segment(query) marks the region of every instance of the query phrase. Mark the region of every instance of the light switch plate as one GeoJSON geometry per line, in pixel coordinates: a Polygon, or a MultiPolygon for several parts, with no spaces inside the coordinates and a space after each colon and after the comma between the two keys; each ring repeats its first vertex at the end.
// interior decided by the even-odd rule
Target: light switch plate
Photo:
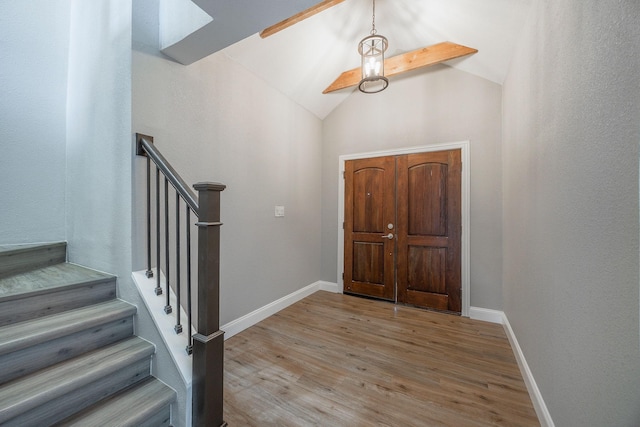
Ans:
{"type": "Polygon", "coordinates": [[[276,205],[275,208],[275,217],[284,217],[285,213],[284,208],[284,206],[276,205]]]}

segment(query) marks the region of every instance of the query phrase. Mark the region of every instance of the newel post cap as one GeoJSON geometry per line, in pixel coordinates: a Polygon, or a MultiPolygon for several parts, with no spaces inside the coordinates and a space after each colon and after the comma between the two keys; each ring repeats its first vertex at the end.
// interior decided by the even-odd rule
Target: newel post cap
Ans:
{"type": "Polygon", "coordinates": [[[220,183],[214,182],[200,182],[195,184],[194,183],[193,188],[197,191],[223,191],[226,187],[226,185],[220,183]]]}

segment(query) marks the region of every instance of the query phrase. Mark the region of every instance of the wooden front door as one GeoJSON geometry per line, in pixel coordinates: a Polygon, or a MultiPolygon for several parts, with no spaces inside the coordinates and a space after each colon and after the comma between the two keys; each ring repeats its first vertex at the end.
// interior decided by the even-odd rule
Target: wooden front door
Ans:
{"type": "Polygon", "coordinates": [[[344,292],[380,298],[423,307],[461,313],[461,150],[433,152],[346,161],[345,166],[345,237],[344,292]]]}
{"type": "Polygon", "coordinates": [[[461,313],[461,150],[451,150],[449,151],[423,153],[400,156],[397,161],[398,223],[397,293],[399,302],[453,312],[461,313]]]}
{"type": "Polygon", "coordinates": [[[389,300],[395,300],[395,217],[395,157],[389,156],[375,158],[347,161],[345,165],[345,221],[344,226],[345,250],[344,291],[389,300]]]}

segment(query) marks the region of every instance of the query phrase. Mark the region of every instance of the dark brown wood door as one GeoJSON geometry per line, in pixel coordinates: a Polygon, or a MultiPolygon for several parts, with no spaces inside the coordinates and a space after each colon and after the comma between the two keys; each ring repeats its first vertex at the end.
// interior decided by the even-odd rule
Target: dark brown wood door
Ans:
{"type": "Polygon", "coordinates": [[[444,311],[461,313],[461,150],[444,151],[345,161],[344,292],[369,296],[444,311]]]}
{"type": "Polygon", "coordinates": [[[344,265],[344,292],[369,296],[389,300],[395,300],[395,157],[390,156],[366,159],[345,161],[345,212],[344,235],[345,240],[344,265]],[[389,223],[393,228],[389,229],[389,223]]]}
{"type": "Polygon", "coordinates": [[[398,236],[397,245],[397,301],[403,303],[460,313],[461,309],[461,150],[456,150],[405,155],[397,157],[398,236]]]}

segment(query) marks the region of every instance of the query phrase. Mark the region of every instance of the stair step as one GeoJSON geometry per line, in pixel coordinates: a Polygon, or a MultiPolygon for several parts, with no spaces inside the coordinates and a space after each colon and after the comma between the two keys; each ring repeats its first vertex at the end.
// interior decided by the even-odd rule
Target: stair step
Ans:
{"type": "Polygon", "coordinates": [[[4,277],[60,263],[66,262],[66,242],[55,242],[57,243],[43,244],[9,245],[0,246],[0,277],[4,277]]]}
{"type": "Polygon", "coordinates": [[[23,298],[26,296],[52,292],[59,288],[92,282],[106,280],[114,278],[115,276],[70,263],[61,263],[55,265],[44,267],[4,278],[0,279],[0,300],[11,300],[23,298]]]}
{"type": "Polygon", "coordinates": [[[137,337],[132,337],[122,341],[68,360],[4,384],[0,391],[0,423],[4,426],[49,425],[59,421],[149,376],[151,356],[155,350],[153,345],[137,337]]]}
{"type": "Polygon", "coordinates": [[[176,398],[176,392],[151,376],[151,360],[155,349],[152,344],[133,335],[136,307],[116,298],[116,277],[66,262],[66,242],[47,244],[0,245],[0,426],[49,426],[65,420],[61,425],[92,426],[170,426],[172,405],[176,398]]]}
{"type": "Polygon", "coordinates": [[[121,340],[133,334],[133,316],[136,312],[136,307],[121,300],[113,300],[41,318],[34,319],[7,326],[0,327],[0,366],[4,367],[0,373],[0,384],[43,368],[121,340]]]}
{"type": "Polygon", "coordinates": [[[159,427],[169,426],[171,421],[170,404],[175,401],[176,397],[175,391],[153,377],[150,377],[133,386],[95,404],[81,412],[59,423],[55,427],[100,427],[104,426],[159,427]]]}
{"type": "Polygon", "coordinates": [[[114,276],[69,263],[64,263],[27,272],[0,279],[0,326],[23,321],[93,304],[115,298],[116,288],[116,277],[114,276]]]}

